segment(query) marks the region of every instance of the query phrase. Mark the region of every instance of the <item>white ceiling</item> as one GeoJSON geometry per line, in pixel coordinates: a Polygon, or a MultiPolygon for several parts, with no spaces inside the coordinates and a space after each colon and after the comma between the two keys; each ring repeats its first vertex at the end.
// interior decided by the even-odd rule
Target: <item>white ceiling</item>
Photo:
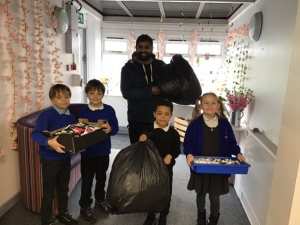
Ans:
{"type": "Polygon", "coordinates": [[[116,0],[82,0],[87,4],[96,10],[105,17],[121,17],[134,19],[145,18],[145,17],[163,20],[172,18],[181,19],[215,19],[228,21],[229,19],[246,5],[253,4],[256,0],[207,0],[203,1],[199,0],[122,0],[124,1],[116,0]]]}

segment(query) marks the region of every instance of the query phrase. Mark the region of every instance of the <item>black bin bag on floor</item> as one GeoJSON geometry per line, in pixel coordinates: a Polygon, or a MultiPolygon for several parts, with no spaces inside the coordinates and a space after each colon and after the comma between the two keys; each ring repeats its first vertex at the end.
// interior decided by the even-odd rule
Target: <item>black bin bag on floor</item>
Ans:
{"type": "Polygon", "coordinates": [[[182,55],[174,55],[171,60],[169,64],[163,65],[161,75],[160,73],[158,77],[159,87],[161,91],[161,95],[166,98],[173,102],[184,105],[195,104],[195,102],[202,93],[200,84],[193,70],[188,61],[183,58],[182,55]]]}
{"type": "Polygon", "coordinates": [[[150,140],[143,142],[138,142],[122,150],[116,157],[113,163],[108,185],[107,194],[107,203],[112,213],[120,214],[123,213],[152,212],[161,212],[167,205],[170,197],[169,182],[169,177],[167,169],[163,163],[158,151],[150,140]]]}

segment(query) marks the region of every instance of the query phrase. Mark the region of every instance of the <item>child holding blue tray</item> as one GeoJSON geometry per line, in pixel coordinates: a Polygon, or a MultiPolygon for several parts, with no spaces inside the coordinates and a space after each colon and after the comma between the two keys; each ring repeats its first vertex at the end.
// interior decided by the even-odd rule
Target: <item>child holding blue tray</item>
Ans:
{"type": "MultiPolygon", "coordinates": [[[[240,149],[237,143],[231,126],[227,119],[219,116],[220,106],[217,94],[210,92],[203,94],[200,98],[202,113],[199,117],[193,120],[189,125],[186,132],[184,142],[184,151],[188,165],[191,166],[194,158],[194,156],[207,156],[230,157],[233,155],[237,156],[238,160],[245,161],[245,157],[240,153],[240,149]]],[[[197,194],[197,206],[198,212],[197,225],[217,225],[220,214],[220,196],[229,192],[228,175],[216,174],[200,174],[194,173],[191,169],[191,174],[187,189],[190,190],[195,190],[197,194]],[[209,194],[210,204],[210,214],[208,224],[206,218],[205,200],[206,194],[209,194]]]]}

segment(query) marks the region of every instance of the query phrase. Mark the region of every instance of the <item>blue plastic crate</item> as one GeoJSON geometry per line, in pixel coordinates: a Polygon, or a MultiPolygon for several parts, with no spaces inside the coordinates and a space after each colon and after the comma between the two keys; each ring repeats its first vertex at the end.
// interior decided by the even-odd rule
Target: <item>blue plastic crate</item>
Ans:
{"type": "MultiPolygon", "coordinates": [[[[214,174],[247,174],[250,166],[248,163],[232,164],[209,164],[193,163],[191,167],[192,170],[197,173],[214,174]]],[[[236,160],[236,158],[216,157],[196,157],[198,158],[202,158],[227,159],[231,159],[236,160]]]]}

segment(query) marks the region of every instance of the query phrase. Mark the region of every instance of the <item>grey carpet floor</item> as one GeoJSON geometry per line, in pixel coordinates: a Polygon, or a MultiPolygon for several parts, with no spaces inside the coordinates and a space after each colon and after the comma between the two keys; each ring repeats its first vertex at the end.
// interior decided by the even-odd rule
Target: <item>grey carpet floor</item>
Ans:
{"type": "MultiPolygon", "coordinates": [[[[189,177],[189,170],[185,162],[185,156],[180,155],[174,168],[173,192],[170,213],[168,217],[168,225],[196,225],[196,203],[195,199],[196,197],[195,193],[187,190],[186,187],[189,177]]],[[[232,186],[230,189],[230,193],[221,197],[221,217],[218,225],[250,225],[250,224],[240,202],[232,186]]],[[[21,202],[18,202],[15,206],[6,213],[0,220],[0,225],[39,225],[39,215],[31,212],[24,208],[21,202]]],[[[106,215],[99,211],[96,211],[98,219],[96,225],[142,225],[146,215],[142,213],[136,214],[114,215],[106,215]]],[[[90,224],[82,220],[79,216],[79,207],[78,203],[80,195],[80,182],[70,197],[69,206],[71,214],[78,218],[81,225],[87,225],[90,224]]],[[[128,136],[126,135],[118,135],[112,138],[112,144],[113,150],[111,156],[111,165],[114,158],[119,151],[121,149],[129,145],[128,136]]],[[[209,210],[209,203],[207,200],[207,207],[209,210]]]]}

